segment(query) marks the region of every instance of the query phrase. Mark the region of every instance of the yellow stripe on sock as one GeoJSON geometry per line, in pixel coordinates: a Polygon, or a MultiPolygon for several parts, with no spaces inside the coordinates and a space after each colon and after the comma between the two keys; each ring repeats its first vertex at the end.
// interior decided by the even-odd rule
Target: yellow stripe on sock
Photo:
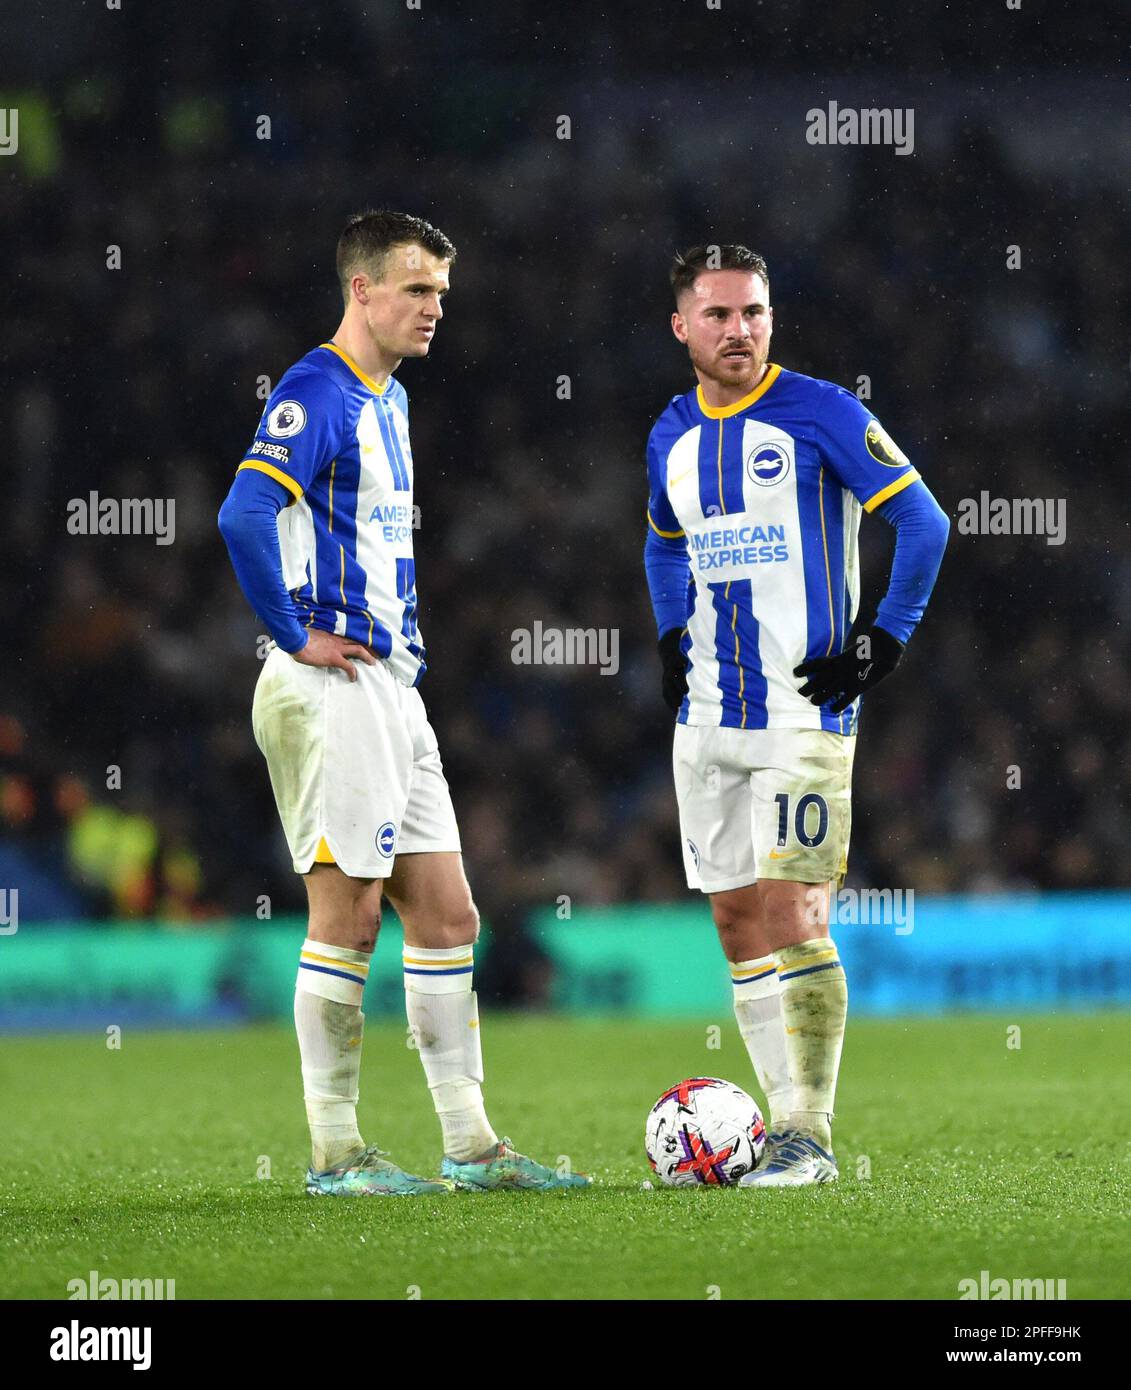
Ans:
{"type": "Polygon", "coordinates": [[[838,952],[835,947],[829,950],[801,956],[784,964],[777,964],[776,968],[779,974],[785,971],[790,971],[815,965],[831,960],[838,960],[838,952]]]}
{"type": "Polygon", "coordinates": [[[303,950],[301,954],[301,959],[317,962],[323,964],[337,966],[345,966],[354,971],[367,974],[370,968],[369,964],[357,963],[351,960],[345,960],[340,957],[330,957],[303,950]]]}
{"type": "Polygon", "coordinates": [[[473,954],[468,954],[467,956],[453,959],[437,960],[424,960],[403,956],[403,963],[409,965],[431,967],[439,969],[448,969],[465,965],[473,964],[473,954]]]}

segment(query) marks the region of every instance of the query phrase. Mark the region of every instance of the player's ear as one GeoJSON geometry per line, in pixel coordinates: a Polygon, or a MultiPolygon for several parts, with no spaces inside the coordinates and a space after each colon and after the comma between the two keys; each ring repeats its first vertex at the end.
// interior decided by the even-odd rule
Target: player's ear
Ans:
{"type": "Polygon", "coordinates": [[[686,324],[681,314],[677,311],[672,313],[671,325],[674,336],[683,344],[687,344],[687,331],[686,324]]]}

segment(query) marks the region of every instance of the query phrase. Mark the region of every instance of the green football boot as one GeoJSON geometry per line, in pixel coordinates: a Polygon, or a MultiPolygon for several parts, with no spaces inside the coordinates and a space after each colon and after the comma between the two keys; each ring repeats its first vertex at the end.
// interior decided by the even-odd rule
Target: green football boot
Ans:
{"type": "Polygon", "coordinates": [[[517,1152],[508,1138],[503,1138],[496,1146],[476,1160],[460,1162],[444,1156],[441,1166],[441,1177],[452,1181],[461,1190],[486,1191],[505,1189],[550,1190],[585,1188],[593,1181],[588,1176],[571,1172],[562,1174],[517,1152]]]}
{"type": "Polygon", "coordinates": [[[306,1193],[316,1196],[404,1196],[446,1194],[454,1191],[454,1184],[443,1179],[428,1179],[409,1174],[385,1158],[383,1150],[370,1146],[344,1164],[320,1173],[308,1169],[306,1177],[306,1193]]]}

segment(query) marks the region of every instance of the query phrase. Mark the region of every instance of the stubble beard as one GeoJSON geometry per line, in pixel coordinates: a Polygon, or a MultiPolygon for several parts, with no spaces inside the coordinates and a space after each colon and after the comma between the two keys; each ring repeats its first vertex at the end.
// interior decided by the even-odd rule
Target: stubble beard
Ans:
{"type": "Polygon", "coordinates": [[[751,389],[760,377],[768,361],[770,345],[768,341],[761,350],[752,345],[752,355],[749,365],[749,375],[744,379],[735,378],[720,371],[720,362],[716,355],[704,360],[691,353],[691,361],[697,371],[719,386],[735,387],[746,383],[751,389]]]}

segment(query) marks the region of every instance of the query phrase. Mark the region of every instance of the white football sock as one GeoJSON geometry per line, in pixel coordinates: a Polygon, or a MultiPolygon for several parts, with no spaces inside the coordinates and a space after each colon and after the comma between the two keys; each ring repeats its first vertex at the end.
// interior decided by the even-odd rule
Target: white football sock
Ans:
{"type": "Polygon", "coordinates": [[[487,1119],[482,1096],[483,1069],[476,997],[472,989],[473,945],[450,948],[422,948],[405,944],[403,955],[407,1016],[441,1125],[445,1155],[460,1162],[478,1158],[499,1142],[487,1119]]]}
{"type": "Polygon", "coordinates": [[[782,1017],[779,982],[773,955],[754,960],[731,963],[735,1013],[739,1028],[760,1086],[767,1099],[773,1128],[779,1130],[792,1109],[791,1085],[784,1022],[782,1017]]]}
{"type": "Polygon", "coordinates": [[[300,1050],[306,1110],[312,1143],[312,1168],[319,1173],[342,1163],[365,1147],[357,1126],[356,1108],[359,1097],[359,1082],[364,1016],[360,1008],[370,957],[367,953],[308,940],[303,944],[296,984],[294,1015],[300,1050]]]}
{"type": "Polygon", "coordinates": [[[781,989],[782,1010],[793,1090],[789,1127],[809,1131],[825,1149],[831,1147],[831,1122],[847,1013],[847,988],[845,974],[834,942],[828,937],[814,939],[773,952],[781,989]]]}

